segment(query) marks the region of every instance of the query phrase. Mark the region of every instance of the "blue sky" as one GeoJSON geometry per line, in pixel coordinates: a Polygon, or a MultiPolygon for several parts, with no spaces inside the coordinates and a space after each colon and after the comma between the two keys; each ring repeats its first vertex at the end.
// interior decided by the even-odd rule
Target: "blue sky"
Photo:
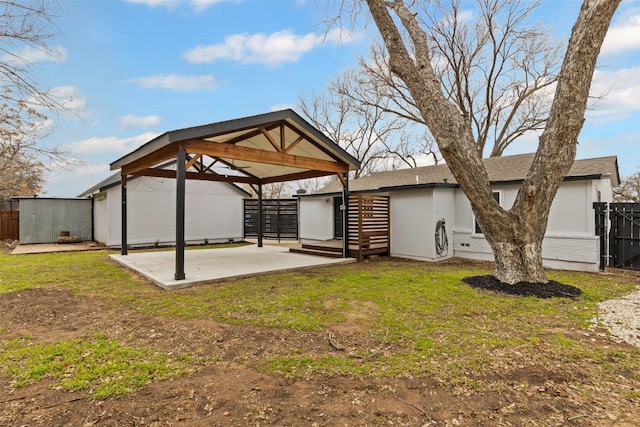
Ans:
{"type": "MultiPolygon", "coordinates": [[[[38,82],[72,96],[80,115],[55,117],[53,131],[42,142],[66,149],[84,164],[66,169],[53,165],[44,188],[47,197],[73,197],[110,175],[109,163],[165,131],[293,107],[303,92],[322,90],[330,79],[344,68],[355,65],[356,55],[366,53],[373,34],[360,29],[356,34],[336,31],[323,37],[321,0],[105,0],[61,0],[62,11],[56,22],[62,33],[53,44],[61,54],[56,61],[37,60],[38,82]]],[[[624,1],[616,14],[601,56],[593,86],[595,91],[609,93],[596,110],[589,111],[580,139],[578,158],[618,155],[621,175],[631,174],[640,167],[640,1],[624,1]]],[[[553,28],[557,36],[566,38],[578,13],[580,1],[547,0],[539,10],[539,19],[553,28]]],[[[517,142],[507,154],[535,151],[535,140],[517,142]]]]}

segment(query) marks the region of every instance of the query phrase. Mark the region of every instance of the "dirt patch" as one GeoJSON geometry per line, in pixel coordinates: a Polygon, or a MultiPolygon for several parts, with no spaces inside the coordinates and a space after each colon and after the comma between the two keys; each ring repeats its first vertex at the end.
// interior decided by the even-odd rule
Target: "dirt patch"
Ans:
{"type": "Polygon", "coordinates": [[[563,298],[575,298],[581,295],[582,291],[578,288],[555,281],[550,280],[546,283],[541,284],[539,283],[521,282],[511,285],[500,281],[490,274],[485,276],[477,276],[465,278],[462,280],[471,287],[496,292],[519,296],[534,296],[540,298],[550,298],[554,297],[563,298]]]}
{"type": "MultiPolygon", "coordinates": [[[[404,376],[381,378],[374,375],[359,378],[337,375],[316,375],[295,379],[266,374],[257,369],[264,360],[279,356],[332,356],[378,348],[382,342],[356,327],[316,332],[234,325],[205,320],[187,320],[143,315],[133,308],[112,305],[98,297],[78,296],[66,289],[33,289],[0,297],[0,325],[4,328],[3,339],[29,334],[35,342],[53,342],[100,332],[124,342],[152,347],[174,353],[213,356],[218,361],[207,364],[195,373],[170,380],[153,382],[127,397],[95,401],[82,391],[74,393],[55,389],[46,381],[18,389],[13,389],[9,379],[0,376],[0,426],[255,426],[429,426],[480,425],[484,426],[531,425],[634,426],[640,424],[640,401],[633,393],[640,386],[631,373],[616,386],[595,384],[590,396],[573,386],[572,381],[588,374],[588,367],[581,362],[558,362],[558,366],[548,366],[546,359],[534,354],[490,354],[493,359],[504,360],[504,368],[495,373],[471,372],[470,377],[490,384],[481,391],[465,385],[442,384],[434,379],[404,376]],[[342,348],[335,349],[328,341],[329,332],[342,348]]],[[[600,337],[593,345],[605,347],[621,345],[600,337]]],[[[366,305],[351,308],[359,315],[378,308],[366,305]]],[[[589,335],[576,337],[591,343],[589,335]]],[[[391,343],[385,349],[394,350],[391,343]]]]}

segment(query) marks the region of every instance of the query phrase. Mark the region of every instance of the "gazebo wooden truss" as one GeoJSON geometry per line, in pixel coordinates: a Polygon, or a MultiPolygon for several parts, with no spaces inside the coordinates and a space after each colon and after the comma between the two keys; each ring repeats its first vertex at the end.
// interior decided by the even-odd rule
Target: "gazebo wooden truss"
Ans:
{"type": "MultiPolygon", "coordinates": [[[[262,203],[262,185],[332,175],[336,175],[342,184],[344,205],[344,235],[348,235],[348,171],[359,168],[360,163],[292,110],[288,109],[270,113],[166,132],[112,163],[111,170],[120,170],[122,178],[122,255],[127,255],[127,176],[150,176],[176,179],[176,257],[175,280],[184,280],[185,180],[190,179],[250,184],[257,193],[259,210],[262,203]]],[[[348,239],[344,239],[343,257],[348,257],[348,239]]],[[[262,229],[258,226],[258,246],[262,246],[262,229]]]]}

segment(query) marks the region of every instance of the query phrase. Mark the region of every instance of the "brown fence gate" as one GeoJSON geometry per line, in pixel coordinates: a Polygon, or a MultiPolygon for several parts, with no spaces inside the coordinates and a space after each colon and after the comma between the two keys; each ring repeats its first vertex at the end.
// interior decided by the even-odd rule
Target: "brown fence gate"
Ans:
{"type": "Polygon", "coordinates": [[[0,240],[15,240],[19,239],[19,210],[14,208],[13,203],[9,201],[8,205],[9,209],[4,209],[0,210],[0,240]]]}
{"type": "Polygon", "coordinates": [[[640,271],[640,203],[594,203],[596,226],[596,234],[600,236],[601,268],[610,267],[640,271]]]}

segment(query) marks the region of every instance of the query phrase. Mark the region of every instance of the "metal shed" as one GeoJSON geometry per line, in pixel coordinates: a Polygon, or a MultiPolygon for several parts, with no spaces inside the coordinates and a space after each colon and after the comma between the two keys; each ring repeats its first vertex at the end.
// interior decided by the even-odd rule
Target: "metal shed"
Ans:
{"type": "Polygon", "coordinates": [[[20,202],[20,244],[52,243],[57,242],[62,231],[67,231],[73,236],[78,236],[84,241],[92,240],[92,212],[91,200],[74,198],[41,198],[17,198],[20,202]]]}

